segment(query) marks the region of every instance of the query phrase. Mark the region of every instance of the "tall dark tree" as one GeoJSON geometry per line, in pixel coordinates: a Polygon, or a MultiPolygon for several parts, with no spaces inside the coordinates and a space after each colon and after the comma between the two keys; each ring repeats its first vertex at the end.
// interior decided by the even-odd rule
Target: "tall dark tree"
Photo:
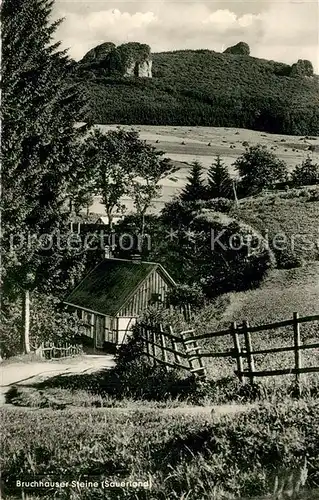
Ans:
{"type": "Polygon", "coordinates": [[[203,174],[203,170],[202,165],[198,161],[194,161],[192,165],[191,172],[187,179],[187,183],[180,195],[180,200],[187,202],[195,202],[199,200],[204,200],[206,197],[206,189],[202,178],[203,174]]]}
{"type": "Polygon", "coordinates": [[[1,210],[2,214],[2,232],[1,236],[3,293],[15,295],[24,293],[24,350],[28,351],[29,295],[31,290],[40,289],[59,274],[59,262],[63,257],[56,248],[43,252],[44,244],[48,248],[54,232],[63,230],[67,223],[65,207],[70,184],[74,179],[74,165],[71,161],[73,148],[84,132],[85,127],[75,127],[75,122],[83,120],[84,108],[80,91],[72,82],[71,75],[73,66],[65,52],[59,50],[59,43],[53,43],[53,36],[61,21],[51,22],[53,2],[49,0],[4,0],[1,11],[2,34],[2,180],[1,210]]]}
{"type": "Polygon", "coordinates": [[[209,199],[214,198],[227,198],[231,199],[234,197],[233,192],[233,187],[231,178],[229,174],[228,168],[223,164],[219,155],[217,155],[215,162],[211,166],[208,172],[208,179],[207,196],[209,199]]]}

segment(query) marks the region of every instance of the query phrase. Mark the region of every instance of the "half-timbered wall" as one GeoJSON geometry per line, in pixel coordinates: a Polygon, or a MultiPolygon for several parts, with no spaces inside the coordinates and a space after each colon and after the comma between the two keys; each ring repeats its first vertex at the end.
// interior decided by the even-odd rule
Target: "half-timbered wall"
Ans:
{"type": "Polygon", "coordinates": [[[137,316],[150,305],[151,302],[157,299],[163,302],[165,301],[166,295],[169,287],[160,274],[157,270],[154,270],[149,276],[141,285],[134,295],[130,300],[119,312],[117,316],[122,317],[135,317],[137,316]],[[159,297],[154,297],[157,295],[159,297]]]}

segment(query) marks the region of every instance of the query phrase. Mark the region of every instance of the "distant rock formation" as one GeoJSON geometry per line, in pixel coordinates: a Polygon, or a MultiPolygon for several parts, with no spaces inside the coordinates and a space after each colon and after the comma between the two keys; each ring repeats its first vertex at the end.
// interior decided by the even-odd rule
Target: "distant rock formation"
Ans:
{"type": "Polygon", "coordinates": [[[85,69],[97,69],[109,76],[134,77],[152,78],[152,67],[151,50],[148,45],[135,42],[123,44],[117,47],[112,43],[108,42],[97,46],[89,51],[82,59],[79,63],[79,67],[85,69]]]}
{"type": "Polygon", "coordinates": [[[227,48],[224,52],[225,53],[250,56],[250,48],[248,44],[244,42],[239,42],[239,43],[233,46],[227,48]]]}
{"type": "Polygon", "coordinates": [[[293,77],[302,77],[307,76],[309,77],[314,76],[314,69],[312,63],[308,60],[298,60],[298,62],[292,65],[291,68],[290,76],[293,77]]]}
{"type": "Polygon", "coordinates": [[[112,50],[116,49],[116,45],[114,43],[110,42],[106,42],[99,45],[88,51],[85,55],[80,62],[82,64],[92,64],[90,63],[98,64],[102,63],[107,59],[109,55],[112,50]]]}

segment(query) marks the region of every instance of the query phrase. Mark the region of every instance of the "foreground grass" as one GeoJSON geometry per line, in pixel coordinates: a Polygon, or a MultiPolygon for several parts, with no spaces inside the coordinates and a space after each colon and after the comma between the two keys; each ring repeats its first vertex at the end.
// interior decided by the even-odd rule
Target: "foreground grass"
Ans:
{"type": "MultiPolygon", "coordinates": [[[[102,413],[46,410],[35,412],[7,409],[1,409],[2,433],[2,456],[0,462],[3,480],[6,485],[7,493],[13,495],[20,491],[15,486],[17,480],[27,480],[36,476],[53,477],[69,481],[71,485],[60,490],[53,488],[42,493],[47,498],[76,499],[124,498],[218,500],[261,495],[271,491],[277,474],[282,482],[291,472],[294,479],[290,481],[290,487],[297,489],[308,477],[306,487],[317,487],[319,483],[319,401],[310,400],[275,405],[263,404],[251,412],[237,416],[228,416],[218,420],[201,416],[167,415],[153,411],[142,411],[114,413],[106,411],[102,413]],[[72,481],[83,480],[87,477],[100,481],[104,479],[142,481],[152,485],[151,489],[123,487],[104,490],[100,487],[80,489],[72,486],[72,481]]],[[[41,491],[34,489],[29,492],[39,496],[41,491]]]]}

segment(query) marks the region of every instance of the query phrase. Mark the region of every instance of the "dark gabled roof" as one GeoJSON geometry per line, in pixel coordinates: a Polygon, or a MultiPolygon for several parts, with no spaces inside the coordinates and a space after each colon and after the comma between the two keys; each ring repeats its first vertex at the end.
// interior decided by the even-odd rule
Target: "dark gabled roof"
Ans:
{"type": "Polygon", "coordinates": [[[165,280],[172,285],[176,284],[159,263],[141,262],[135,263],[129,260],[115,259],[105,259],[93,269],[71,293],[64,301],[66,303],[103,314],[108,315],[116,315],[121,308],[153,270],[157,269],[165,280]]]}

